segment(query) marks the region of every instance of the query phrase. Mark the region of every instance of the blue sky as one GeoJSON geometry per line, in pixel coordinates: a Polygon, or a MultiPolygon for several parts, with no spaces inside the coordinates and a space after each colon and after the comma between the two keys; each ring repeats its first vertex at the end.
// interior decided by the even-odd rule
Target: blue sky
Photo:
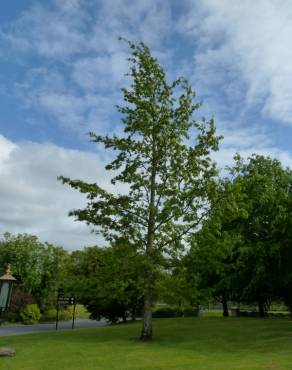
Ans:
{"type": "Polygon", "coordinates": [[[163,65],[170,80],[181,75],[188,78],[204,104],[199,115],[214,116],[218,131],[226,136],[216,157],[220,167],[230,164],[235,151],[247,156],[254,152],[277,157],[285,165],[292,167],[291,137],[292,133],[292,3],[286,0],[170,0],[61,0],[14,0],[0,5],[0,173],[0,234],[6,231],[32,233],[47,241],[62,245],[71,250],[96,242],[96,236],[90,233],[87,227],[67,217],[67,210],[85,205],[84,197],[56,182],[56,177],[61,174],[98,182],[109,188],[109,175],[102,169],[108,156],[89,142],[86,133],[92,130],[101,134],[121,131],[121,126],[114,105],[121,102],[120,88],[127,83],[124,74],[127,70],[128,47],[117,39],[121,35],[135,42],[144,41],[163,65]]]}

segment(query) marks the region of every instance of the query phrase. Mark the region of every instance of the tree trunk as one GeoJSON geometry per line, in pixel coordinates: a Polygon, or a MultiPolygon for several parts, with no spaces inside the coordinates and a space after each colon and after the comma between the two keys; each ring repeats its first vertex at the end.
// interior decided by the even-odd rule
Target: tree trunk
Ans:
{"type": "Polygon", "coordinates": [[[156,170],[155,153],[156,151],[154,133],[152,139],[152,161],[150,181],[150,197],[148,219],[147,241],[146,248],[146,263],[145,280],[144,303],[142,330],[140,338],[143,341],[148,341],[152,339],[152,304],[153,270],[154,266],[153,265],[153,251],[155,235],[155,218],[156,214],[155,201],[156,179],[156,170]]]}
{"type": "Polygon", "coordinates": [[[229,315],[227,300],[226,296],[227,295],[223,294],[222,299],[223,311],[223,315],[224,317],[228,317],[229,315]]]}
{"type": "Polygon", "coordinates": [[[144,308],[143,317],[142,330],[140,338],[143,341],[147,341],[152,340],[152,300],[151,291],[149,290],[145,292],[144,301],[144,308]]]}
{"type": "Polygon", "coordinates": [[[144,298],[143,319],[142,326],[142,330],[140,338],[143,341],[147,341],[152,339],[152,294],[153,278],[152,253],[154,237],[154,214],[150,211],[147,242],[146,253],[147,262],[145,274],[144,298]]]}

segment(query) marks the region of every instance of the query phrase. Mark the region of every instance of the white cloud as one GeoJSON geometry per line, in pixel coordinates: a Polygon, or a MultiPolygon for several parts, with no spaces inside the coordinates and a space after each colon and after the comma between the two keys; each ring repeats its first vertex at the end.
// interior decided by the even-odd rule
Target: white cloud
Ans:
{"type": "Polygon", "coordinates": [[[134,1],[130,0],[108,0],[95,2],[98,7],[97,16],[95,22],[95,31],[92,36],[92,44],[93,48],[99,47],[112,53],[121,47],[117,39],[121,36],[136,42],[143,41],[153,48],[160,49],[165,38],[169,37],[172,30],[172,22],[171,7],[169,2],[161,0],[138,0],[134,1]]]}
{"type": "Polygon", "coordinates": [[[112,0],[104,1],[70,0],[62,1],[55,0],[45,3],[36,3],[21,14],[15,22],[1,29],[0,36],[13,48],[21,52],[33,52],[45,57],[56,59],[85,54],[90,52],[111,54],[122,48],[121,43],[117,40],[121,35],[135,41],[143,41],[152,46],[161,46],[164,37],[168,37],[171,30],[171,7],[167,2],[160,0],[139,0],[135,1],[129,0],[112,0]]]}
{"type": "Polygon", "coordinates": [[[74,64],[72,73],[72,77],[75,82],[86,91],[94,92],[102,90],[108,93],[113,90],[118,91],[121,87],[124,82],[125,84],[125,75],[128,70],[127,54],[122,52],[118,52],[105,56],[87,57],[78,59],[74,64]]]}
{"type": "Polygon", "coordinates": [[[2,175],[5,175],[8,169],[7,168],[7,163],[11,154],[16,147],[16,145],[11,142],[4,137],[0,135],[0,170],[2,175]]]}
{"type": "Polygon", "coordinates": [[[224,172],[224,169],[228,166],[233,165],[234,161],[233,160],[235,153],[239,153],[242,157],[246,159],[254,154],[262,155],[268,157],[277,159],[280,161],[284,168],[289,167],[291,170],[292,166],[292,156],[290,152],[281,150],[277,148],[273,147],[249,148],[239,148],[234,146],[232,147],[222,147],[219,152],[213,155],[214,159],[218,163],[218,167],[224,172]]]}
{"type": "Polygon", "coordinates": [[[120,103],[121,97],[120,88],[126,84],[125,74],[128,70],[128,61],[129,51],[126,44],[117,40],[120,35],[135,41],[145,40],[161,52],[161,47],[164,37],[168,37],[171,24],[170,5],[163,1],[151,0],[147,1],[139,0],[134,2],[127,0],[103,1],[69,0],[63,1],[53,0],[46,3],[35,3],[21,14],[15,21],[0,29],[0,40],[5,43],[8,54],[11,50],[14,55],[27,55],[40,57],[41,63],[38,67],[29,67],[24,75],[23,81],[18,81],[13,92],[29,110],[30,115],[37,114],[45,121],[49,115],[52,123],[83,134],[91,130],[108,131],[112,124],[112,117],[116,112],[114,106],[120,103]]]}
{"type": "Polygon", "coordinates": [[[252,106],[258,103],[263,116],[269,117],[281,122],[292,124],[292,65],[290,61],[292,57],[292,50],[290,43],[292,32],[292,3],[286,0],[248,0],[244,1],[212,0],[196,1],[189,1],[189,12],[182,17],[179,27],[181,32],[185,32],[195,39],[199,45],[195,59],[197,72],[203,74],[201,79],[212,88],[217,83],[217,88],[222,89],[222,95],[227,94],[229,88],[229,99],[238,90],[242,105],[252,106]]]}
{"type": "Polygon", "coordinates": [[[86,202],[85,197],[75,190],[57,181],[57,176],[62,175],[94,182],[98,181],[101,186],[109,189],[109,175],[104,169],[104,165],[98,155],[74,150],[69,150],[50,144],[40,144],[29,142],[15,144],[0,135],[0,174],[1,178],[0,187],[0,233],[7,231],[18,233],[26,232],[38,235],[42,240],[62,245],[68,249],[75,249],[91,244],[101,243],[101,238],[89,233],[91,229],[81,222],[76,222],[67,215],[69,210],[85,206],[86,202]]]}
{"type": "MultiPolygon", "coordinates": [[[[112,123],[111,118],[113,113],[116,112],[114,105],[119,102],[121,98],[121,94],[115,92],[111,95],[105,94],[101,91],[91,91],[89,87],[85,86],[84,91],[79,92],[74,89],[70,89],[66,84],[65,79],[60,72],[53,69],[41,68],[35,68],[30,70],[24,82],[15,84],[15,93],[19,99],[25,111],[32,117],[32,112],[38,114],[41,120],[45,120],[50,119],[51,124],[56,124],[83,136],[86,132],[98,130],[99,133],[107,132],[112,123]]],[[[96,83],[95,79],[91,79],[92,83],[96,83]]]]}
{"type": "Polygon", "coordinates": [[[292,154],[290,151],[284,150],[274,145],[270,134],[267,133],[266,130],[258,125],[242,128],[233,127],[225,122],[223,125],[224,129],[218,130],[218,134],[225,136],[220,143],[220,150],[217,152],[212,154],[213,159],[217,162],[219,169],[225,172],[225,167],[233,164],[233,158],[236,153],[239,153],[244,159],[256,154],[278,159],[284,167],[292,168],[292,154]]]}
{"type": "Polygon", "coordinates": [[[36,3],[29,9],[24,11],[14,23],[1,30],[1,38],[18,51],[35,52],[42,56],[53,58],[65,58],[71,55],[82,53],[88,50],[88,41],[85,36],[84,29],[87,19],[86,6],[86,2],[77,0],[68,0],[64,1],[54,1],[51,5],[36,3]]]}
{"type": "Polygon", "coordinates": [[[242,149],[247,148],[256,150],[265,147],[269,147],[272,145],[272,141],[268,134],[259,126],[254,126],[243,128],[233,128],[225,124],[224,130],[218,130],[220,134],[224,136],[224,138],[221,143],[224,148],[233,148],[242,149]]]}

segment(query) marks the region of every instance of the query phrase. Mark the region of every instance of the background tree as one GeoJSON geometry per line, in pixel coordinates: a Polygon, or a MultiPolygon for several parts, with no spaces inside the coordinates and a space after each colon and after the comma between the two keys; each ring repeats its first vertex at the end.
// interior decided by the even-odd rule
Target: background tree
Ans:
{"type": "Polygon", "coordinates": [[[189,274],[184,261],[184,257],[175,267],[169,268],[161,273],[158,284],[158,292],[157,292],[159,301],[165,303],[174,308],[179,316],[184,316],[185,311],[191,311],[191,308],[198,307],[202,302],[204,298],[198,288],[198,280],[196,274],[189,274]]]}
{"type": "Polygon", "coordinates": [[[238,249],[241,244],[241,238],[240,229],[242,222],[247,216],[244,197],[239,187],[234,184],[231,179],[223,179],[218,182],[212,199],[211,208],[208,218],[202,223],[202,227],[191,239],[191,247],[189,252],[185,259],[185,264],[188,277],[196,276],[198,289],[208,295],[212,295],[214,300],[222,303],[223,311],[223,316],[228,316],[228,300],[234,299],[238,299],[236,285],[237,284],[238,272],[237,267],[238,249]]]}
{"type": "Polygon", "coordinates": [[[167,82],[165,72],[144,44],[129,44],[133,54],[129,57],[131,85],[123,90],[125,106],[118,106],[124,128],[124,135],[120,137],[90,134],[92,140],[97,143],[101,143],[107,148],[118,152],[116,157],[105,169],[116,171],[117,175],[112,180],[119,191],[118,183],[126,184],[126,192],[121,194],[111,194],[97,184],[89,184],[82,181],[61,177],[61,180],[87,195],[88,203],[86,209],[70,211],[70,215],[97,227],[96,231],[102,233],[108,241],[112,241],[124,234],[144,257],[142,274],[144,281],[144,308],[141,340],[152,339],[152,305],[157,271],[164,256],[171,257],[184,247],[183,238],[195,229],[204,217],[209,207],[208,196],[212,187],[212,180],[216,173],[215,166],[210,157],[210,152],[219,148],[213,120],[198,122],[194,119],[194,112],[200,107],[200,103],[194,103],[195,94],[187,81],[181,78],[171,83],[167,82]]]}
{"type": "MultiPolygon", "coordinates": [[[[288,265],[291,261],[291,232],[289,227],[291,223],[291,200],[292,178],[290,169],[283,169],[279,161],[258,155],[254,155],[245,161],[237,155],[235,159],[235,164],[230,170],[228,177],[218,185],[210,216],[203,224],[202,228],[192,240],[192,247],[188,257],[190,274],[194,272],[198,274],[201,287],[207,289],[212,288],[214,296],[220,294],[224,305],[224,296],[238,302],[258,304],[260,315],[264,316],[272,299],[284,298],[289,307],[291,275],[288,271],[288,265]]],[[[225,301],[225,310],[227,314],[227,307],[225,301]]]]}
{"type": "Polygon", "coordinates": [[[113,247],[102,248],[94,247],[89,247],[82,251],[76,251],[71,254],[71,262],[68,270],[66,290],[78,297],[79,302],[84,304],[90,313],[92,318],[96,319],[105,318],[113,324],[121,319],[125,320],[129,316],[133,319],[141,315],[143,298],[143,280],[140,274],[142,264],[141,257],[129,243],[120,241],[113,247]]]}
{"type": "Polygon", "coordinates": [[[10,263],[13,270],[13,275],[17,278],[15,296],[12,301],[15,303],[15,309],[17,312],[27,303],[37,302],[42,312],[55,305],[56,295],[57,288],[64,278],[65,272],[66,261],[68,254],[63,248],[54,246],[47,243],[41,243],[36,236],[25,234],[14,235],[6,232],[0,242],[0,259],[1,273],[4,274],[7,264],[10,263]]]}
{"type": "Polygon", "coordinates": [[[239,280],[242,286],[242,300],[253,301],[258,303],[260,315],[264,316],[270,302],[277,294],[277,286],[282,277],[287,282],[282,265],[283,261],[282,256],[284,244],[291,235],[287,230],[287,226],[290,222],[291,212],[291,192],[292,180],[291,171],[283,168],[278,160],[258,155],[254,155],[245,162],[238,157],[232,172],[235,177],[234,182],[240,186],[242,194],[245,194],[245,206],[248,216],[241,225],[242,244],[238,261],[239,280]]]}

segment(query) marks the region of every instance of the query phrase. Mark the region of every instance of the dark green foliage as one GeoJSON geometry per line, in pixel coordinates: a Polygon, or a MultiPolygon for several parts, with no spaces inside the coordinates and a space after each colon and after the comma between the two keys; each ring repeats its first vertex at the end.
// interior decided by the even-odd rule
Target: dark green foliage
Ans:
{"type": "Polygon", "coordinates": [[[202,292],[198,288],[198,280],[196,276],[189,274],[185,264],[183,263],[184,257],[181,262],[177,262],[176,267],[170,268],[162,273],[159,279],[159,287],[158,294],[159,300],[171,306],[176,307],[178,311],[184,312],[184,310],[190,307],[194,307],[199,305],[204,299],[202,292]]]}
{"type": "Polygon", "coordinates": [[[190,308],[184,308],[184,310],[182,311],[180,311],[180,316],[183,317],[196,317],[201,316],[199,315],[203,313],[204,312],[199,309],[201,308],[192,307],[188,307],[190,308]]]}
{"type": "MultiPolygon", "coordinates": [[[[57,313],[57,312],[56,308],[52,308],[47,310],[42,314],[41,319],[44,322],[51,322],[56,321],[57,313]]],[[[61,320],[60,317],[59,319],[61,320]]]]}
{"type": "Polygon", "coordinates": [[[218,185],[212,208],[210,218],[204,223],[202,228],[193,239],[192,248],[186,260],[189,274],[199,276],[199,286],[212,291],[213,295],[225,302],[229,299],[239,302],[252,303],[257,303],[261,317],[265,315],[271,301],[281,297],[289,307],[292,300],[291,289],[291,263],[292,247],[291,243],[292,197],[292,172],[288,169],[283,169],[279,161],[257,155],[253,156],[244,162],[239,156],[235,157],[235,164],[230,170],[230,175],[218,185]]]}
{"type": "Polygon", "coordinates": [[[5,233],[0,243],[0,261],[1,273],[4,273],[8,263],[11,264],[13,275],[17,278],[15,294],[12,300],[12,313],[15,313],[17,318],[22,304],[33,303],[37,303],[41,309],[43,311],[55,305],[56,299],[56,291],[64,278],[65,272],[66,261],[68,257],[68,253],[60,247],[56,247],[47,243],[41,243],[36,236],[29,235],[25,234],[13,235],[9,233],[5,233]],[[31,298],[27,302],[27,297],[31,298]]]}
{"type": "Polygon", "coordinates": [[[177,309],[170,307],[161,307],[163,308],[159,308],[153,311],[153,318],[166,318],[177,317],[179,316],[178,313],[177,309]]]}
{"type": "Polygon", "coordinates": [[[198,308],[189,307],[187,308],[181,309],[181,307],[175,307],[165,306],[167,307],[162,307],[154,310],[153,313],[153,317],[156,318],[163,318],[182,317],[194,317],[198,316],[198,308]]]}
{"type": "Polygon", "coordinates": [[[134,318],[141,315],[143,292],[143,280],[140,273],[143,266],[141,256],[137,254],[134,248],[124,242],[119,242],[113,247],[101,248],[93,247],[87,248],[83,251],[77,251],[72,253],[68,279],[66,289],[77,296],[79,302],[85,305],[90,313],[92,318],[97,319],[103,317],[114,323],[121,319],[134,318]]]}

